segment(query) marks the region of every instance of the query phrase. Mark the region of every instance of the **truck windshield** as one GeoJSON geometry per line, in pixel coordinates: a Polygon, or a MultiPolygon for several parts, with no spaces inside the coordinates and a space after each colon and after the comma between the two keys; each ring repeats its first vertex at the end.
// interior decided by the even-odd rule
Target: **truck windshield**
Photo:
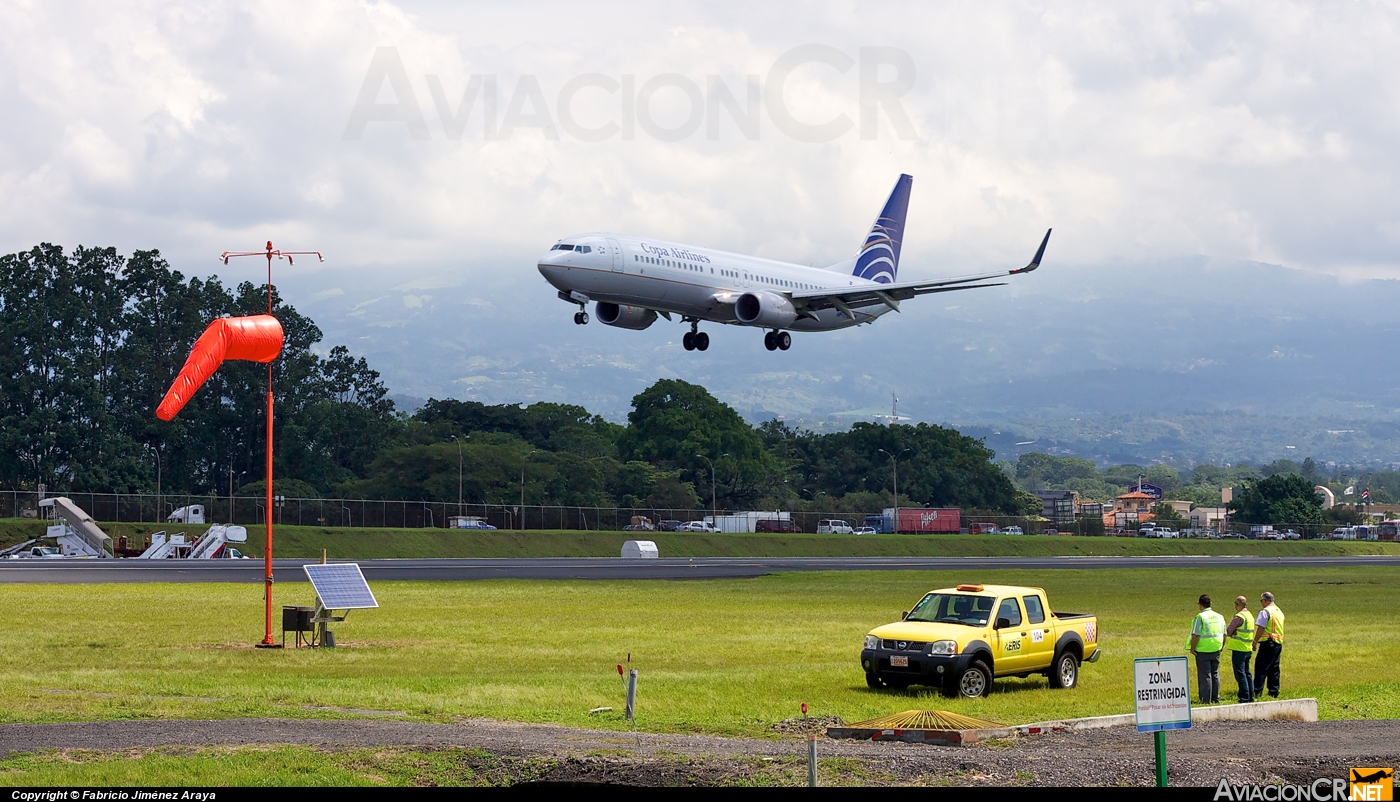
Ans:
{"type": "Polygon", "coordinates": [[[985,626],[988,622],[996,597],[955,594],[929,593],[917,604],[906,620],[916,621],[960,624],[970,626],[985,626]]]}

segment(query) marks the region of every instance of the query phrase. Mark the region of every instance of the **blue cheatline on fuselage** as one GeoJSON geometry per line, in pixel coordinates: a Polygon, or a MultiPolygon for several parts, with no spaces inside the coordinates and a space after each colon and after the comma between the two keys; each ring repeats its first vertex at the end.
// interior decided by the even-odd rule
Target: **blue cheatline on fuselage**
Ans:
{"type": "Polygon", "coordinates": [[[898,266],[913,178],[902,174],[855,257],[822,269],[677,243],[604,232],[580,234],[561,240],[539,260],[538,269],[563,299],[582,307],[575,322],[587,323],[586,304],[595,302],[599,320],[621,328],[646,329],[660,316],[677,315],[695,331],[699,321],[767,328],[766,345],[786,349],[790,339],[781,332],[834,330],[869,322],[890,311],[898,311],[900,302],[919,295],[999,285],[991,280],[1031,271],[1038,267],[1050,234],[1048,230],[1032,262],[1023,268],[932,281],[897,282],[898,266]]]}

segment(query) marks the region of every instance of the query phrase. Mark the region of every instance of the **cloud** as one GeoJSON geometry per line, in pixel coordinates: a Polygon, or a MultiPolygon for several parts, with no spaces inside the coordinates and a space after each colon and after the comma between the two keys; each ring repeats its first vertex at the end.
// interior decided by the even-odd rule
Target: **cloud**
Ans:
{"type": "MultiPolygon", "coordinates": [[[[455,282],[527,272],[534,256],[560,236],[584,230],[624,230],[820,265],[850,254],[898,172],[916,176],[905,255],[912,275],[1023,261],[1043,227],[1057,227],[1053,257],[1090,264],[1141,263],[1184,255],[1267,261],[1342,274],[1396,276],[1400,205],[1387,177],[1396,173],[1397,80],[1387,57],[1397,46],[1397,12],[1380,5],[1239,7],[1181,2],[1134,8],[1070,3],[1039,10],[1019,4],[892,5],[873,17],[852,6],[732,8],[692,3],[676,14],[625,2],[603,10],[563,4],[463,8],[447,3],[251,2],[193,6],[145,1],[14,5],[0,34],[0,92],[9,123],[0,137],[0,234],[10,251],[44,240],[160,248],[194,273],[224,249],[274,242],[324,251],[338,271],[394,265],[408,282],[450,266],[455,282]],[[395,48],[428,137],[416,140],[405,123],[370,122],[359,139],[343,138],[372,59],[380,47],[395,48]],[[799,124],[847,119],[849,131],[829,141],[804,142],[784,133],[772,106],[774,64],[797,47],[816,44],[840,58],[794,67],[779,96],[799,124]],[[913,70],[908,91],[894,99],[908,126],[887,106],[861,106],[862,92],[900,77],[897,63],[869,64],[882,53],[906,53],[913,70]],[[750,86],[760,91],[755,137],[745,135],[750,86]],[[574,134],[611,126],[617,134],[593,142],[574,134]],[[560,99],[579,75],[583,80],[561,114],[560,99]],[[624,94],[649,100],[627,115],[624,94]],[[495,116],[486,122],[487,88],[494,92],[495,116]],[[490,139],[487,132],[513,126],[509,139],[490,139]]],[[[383,104],[396,99],[386,84],[372,95],[383,104]]]]}

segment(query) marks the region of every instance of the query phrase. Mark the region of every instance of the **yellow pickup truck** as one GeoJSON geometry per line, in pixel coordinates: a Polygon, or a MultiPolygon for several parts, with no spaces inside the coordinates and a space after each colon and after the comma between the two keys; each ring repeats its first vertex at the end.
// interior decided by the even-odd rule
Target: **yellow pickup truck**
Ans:
{"type": "Polygon", "coordinates": [[[860,660],[869,686],[903,689],[913,684],[941,687],[950,696],[979,697],[990,693],[995,677],[1026,677],[1038,673],[1046,675],[1053,688],[1075,687],[1081,662],[1095,662],[1099,657],[1097,620],[1093,614],[1051,612],[1044,590],[1036,587],[966,584],[930,591],[898,622],[875,628],[865,638],[860,660]]]}

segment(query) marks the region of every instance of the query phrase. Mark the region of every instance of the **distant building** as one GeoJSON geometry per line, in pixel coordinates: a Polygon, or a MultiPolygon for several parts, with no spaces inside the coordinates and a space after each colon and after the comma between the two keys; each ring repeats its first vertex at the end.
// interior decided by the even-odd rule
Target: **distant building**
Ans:
{"type": "Polygon", "coordinates": [[[1140,491],[1134,491],[1116,496],[1113,511],[1118,512],[1131,513],[1141,516],[1150,514],[1152,504],[1159,500],[1160,496],[1155,497],[1140,491]]]}
{"type": "Polygon", "coordinates": [[[1156,504],[1164,504],[1170,506],[1175,512],[1183,517],[1187,517],[1193,507],[1193,502],[1188,501],[1168,500],[1157,501],[1156,504]]]}
{"type": "Polygon", "coordinates": [[[1228,510],[1224,507],[1197,507],[1186,514],[1191,522],[1192,528],[1213,529],[1222,529],[1227,519],[1228,510]]]}
{"type": "Polygon", "coordinates": [[[1057,490],[1044,490],[1033,493],[1042,501],[1042,516],[1056,523],[1073,523],[1075,519],[1075,506],[1079,496],[1075,491],[1057,490]]]}

